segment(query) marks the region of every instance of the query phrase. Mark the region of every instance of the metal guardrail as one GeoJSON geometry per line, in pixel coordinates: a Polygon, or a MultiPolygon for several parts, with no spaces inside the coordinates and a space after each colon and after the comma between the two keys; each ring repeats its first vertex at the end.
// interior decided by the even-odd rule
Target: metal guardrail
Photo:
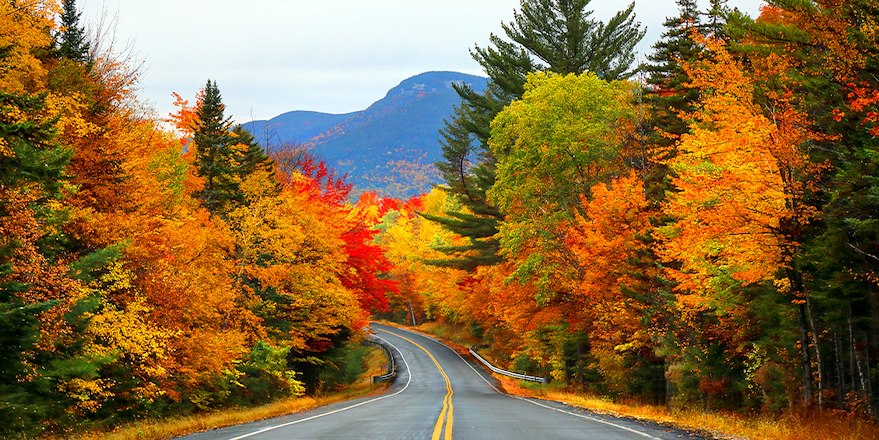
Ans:
{"type": "Polygon", "coordinates": [[[475,351],[476,346],[474,346],[469,348],[469,353],[492,371],[499,374],[519,379],[533,382],[548,383],[549,381],[543,377],[531,376],[504,370],[494,366],[475,351]]]}
{"type": "Polygon", "coordinates": [[[364,342],[380,347],[383,351],[388,361],[386,374],[372,377],[373,383],[376,383],[388,381],[393,381],[397,375],[397,369],[394,357],[391,351],[382,343],[367,339],[364,342]]]}

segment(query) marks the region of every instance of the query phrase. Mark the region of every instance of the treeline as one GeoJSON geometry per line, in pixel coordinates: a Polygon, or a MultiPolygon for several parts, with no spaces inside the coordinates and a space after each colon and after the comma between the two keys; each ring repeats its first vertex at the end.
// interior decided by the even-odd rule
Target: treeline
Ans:
{"type": "Polygon", "coordinates": [[[423,203],[386,216],[381,238],[399,273],[400,291],[390,302],[401,320],[445,319],[471,326],[513,369],[551,377],[578,389],[669,404],[770,412],[802,407],[824,407],[875,415],[879,399],[879,142],[877,5],[870,1],[769,1],[755,20],[715,0],[703,11],[692,0],[678,0],[678,9],[644,66],[635,66],[633,48],[643,34],[630,6],[604,23],[591,17],[587,0],[524,0],[501,36],[491,35],[491,44],[471,51],[491,80],[484,95],[460,87],[462,102],[444,130],[444,192],[432,192],[423,203]]]}
{"type": "Polygon", "coordinates": [[[126,421],[262,402],[333,386],[351,378],[345,370],[346,346],[361,339],[370,310],[386,308],[385,291],[393,291],[396,285],[380,276],[391,267],[379,247],[373,244],[379,199],[373,197],[356,206],[347,201],[351,187],[324,165],[297,151],[284,151],[269,159],[250,134],[229,122],[216,83],[210,80],[193,105],[179,98],[179,111],[166,122],[144,115],[132,92],[137,80],[136,67],[118,60],[118,54],[100,50],[101,41],[89,38],[73,1],[3,0],[0,7],[0,287],[0,437],[28,437],[46,433],[63,434],[85,427],[113,427],[126,421]]]}

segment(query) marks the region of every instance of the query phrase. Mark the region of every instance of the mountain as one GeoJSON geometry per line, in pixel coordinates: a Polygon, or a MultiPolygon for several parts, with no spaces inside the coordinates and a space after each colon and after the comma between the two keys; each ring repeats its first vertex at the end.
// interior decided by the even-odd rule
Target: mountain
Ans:
{"type": "Polygon", "coordinates": [[[341,115],[304,111],[291,111],[266,121],[254,121],[243,125],[272,150],[285,143],[304,144],[313,153],[341,173],[345,173],[358,190],[377,190],[385,195],[405,197],[424,191],[440,180],[432,164],[442,159],[439,131],[443,126],[443,121],[453,115],[455,105],[461,102],[452,84],[466,83],[479,92],[486,88],[486,78],[454,72],[428,72],[406,79],[389,91],[386,96],[364,110],[341,115]]]}

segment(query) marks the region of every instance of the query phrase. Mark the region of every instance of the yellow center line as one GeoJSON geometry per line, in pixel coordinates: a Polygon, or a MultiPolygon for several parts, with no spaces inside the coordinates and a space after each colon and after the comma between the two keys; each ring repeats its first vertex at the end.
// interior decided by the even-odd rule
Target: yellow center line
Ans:
{"type": "Polygon", "coordinates": [[[388,333],[411,343],[426,353],[438,369],[444,379],[446,386],[446,394],[443,401],[442,409],[434,427],[432,436],[432,440],[440,440],[443,430],[443,423],[445,420],[445,433],[444,440],[452,440],[453,422],[453,414],[454,408],[452,400],[453,392],[450,380],[445,372],[431,352],[421,345],[413,340],[396,333],[381,329],[378,330],[388,333]]]}

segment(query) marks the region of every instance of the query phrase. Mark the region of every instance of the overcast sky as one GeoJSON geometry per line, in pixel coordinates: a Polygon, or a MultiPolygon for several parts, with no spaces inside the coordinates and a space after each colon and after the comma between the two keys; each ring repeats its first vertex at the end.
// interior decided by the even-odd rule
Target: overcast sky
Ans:
{"type": "MultiPolygon", "coordinates": [[[[131,45],[137,57],[144,60],[146,69],[139,95],[164,115],[173,109],[171,91],[190,98],[209,78],[217,80],[229,113],[237,120],[266,119],[294,109],[341,113],[364,109],[406,78],[430,70],[449,70],[482,75],[481,69],[469,56],[468,50],[476,44],[485,46],[490,33],[501,33],[500,21],[509,22],[520,0],[116,0],[78,0],[85,26],[93,25],[100,16],[115,18],[115,38],[118,46],[131,45]]],[[[637,19],[647,27],[647,34],[640,46],[642,58],[661,34],[664,18],[678,14],[674,0],[637,0],[636,7],[637,19]]],[[[590,5],[598,19],[606,19],[629,3],[617,0],[593,0],[590,5]]],[[[730,0],[728,4],[756,17],[761,0],[730,0]]]]}

